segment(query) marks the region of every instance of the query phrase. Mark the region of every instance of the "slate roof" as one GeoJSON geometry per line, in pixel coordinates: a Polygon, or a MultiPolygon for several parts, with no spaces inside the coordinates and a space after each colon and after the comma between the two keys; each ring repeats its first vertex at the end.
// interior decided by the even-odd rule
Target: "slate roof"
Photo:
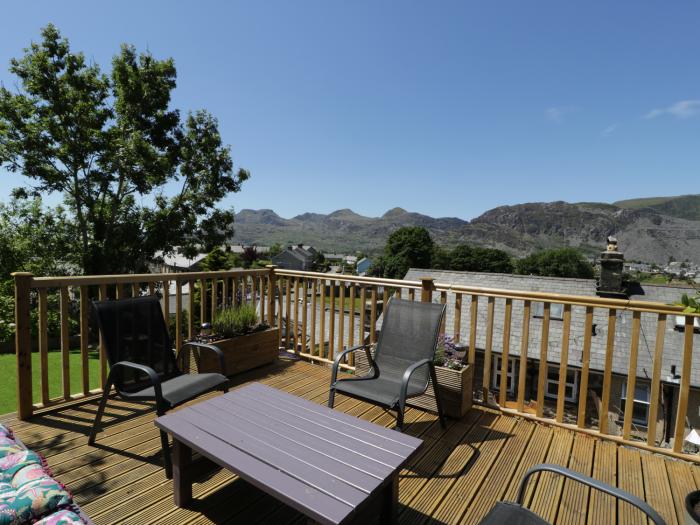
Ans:
{"type": "MultiPolygon", "coordinates": [[[[435,282],[469,286],[592,296],[596,296],[596,282],[592,279],[575,279],[474,272],[464,272],[417,269],[411,268],[405,276],[405,280],[418,280],[422,277],[433,277],[435,282]]],[[[613,372],[624,376],[628,375],[632,318],[632,311],[618,311],[613,358],[613,372]]],[[[637,372],[638,377],[651,378],[656,335],[657,315],[642,313],[637,372]]],[[[681,374],[684,332],[675,329],[675,318],[669,315],[666,325],[661,380],[669,380],[671,365],[676,365],[676,373],[681,374]]],[[[592,337],[590,366],[592,370],[603,371],[604,366],[608,325],[608,309],[595,308],[593,321],[596,334],[592,337]]],[[[580,368],[584,336],[585,307],[573,306],[570,335],[568,366],[580,368]]],[[[682,294],[688,292],[687,288],[661,285],[642,285],[639,294],[632,295],[630,299],[668,303],[678,302],[682,294]]],[[[513,304],[509,355],[519,357],[523,319],[523,301],[514,300],[513,304]]],[[[560,363],[562,320],[551,319],[547,359],[550,363],[560,363]]],[[[503,335],[504,299],[496,299],[493,338],[493,348],[495,352],[503,352],[503,335]]],[[[528,358],[539,360],[542,320],[531,314],[528,358]]],[[[483,296],[479,301],[478,313],[477,348],[485,348],[487,312],[487,300],[483,296]]],[[[469,334],[471,299],[465,293],[462,300],[461,327],[461,342],[468,343],[469,334]]],[[[691,385],[700,388],[700,333],[694,336],[694,351],[691,374],[691,385]]],[[[454,336],[454,293],[447,293],[446,335],[454,336]]],[[[441,296],[438,292],[432,300],[439,302],[441,296]]],[[[535,303],[531,307],[534,314],[535,303]]]]}

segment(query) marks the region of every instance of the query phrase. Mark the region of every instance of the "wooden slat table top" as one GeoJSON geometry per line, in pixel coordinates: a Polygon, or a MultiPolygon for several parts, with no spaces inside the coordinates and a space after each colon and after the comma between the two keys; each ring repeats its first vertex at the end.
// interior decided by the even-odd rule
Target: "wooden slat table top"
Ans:
{"type": "Polygon", "coordinates": [[[326,407],[259,383],[253,383],[227,394],[200,402],[156,419],[155,424],[197,452],[238,475],[250,483],[322,523],[340,523],[354,513],[355,509],[382,487],[406,463],[422,444],[421,440],[326,407]]]}

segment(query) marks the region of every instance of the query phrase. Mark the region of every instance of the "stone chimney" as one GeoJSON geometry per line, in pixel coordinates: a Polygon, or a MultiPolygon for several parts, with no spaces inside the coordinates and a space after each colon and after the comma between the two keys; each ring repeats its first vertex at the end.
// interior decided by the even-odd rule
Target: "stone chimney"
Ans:
{"type": "Polygon", "coordinates": [[[624,298],[628,297],[623,285],[623,272],[624,258],[623,253],[618,251],[617,240],[614,236],[609,236],[607,240],[607,249],[600,254],[600,276],[597,288],[597,295],[605,297],[624,298]]]}

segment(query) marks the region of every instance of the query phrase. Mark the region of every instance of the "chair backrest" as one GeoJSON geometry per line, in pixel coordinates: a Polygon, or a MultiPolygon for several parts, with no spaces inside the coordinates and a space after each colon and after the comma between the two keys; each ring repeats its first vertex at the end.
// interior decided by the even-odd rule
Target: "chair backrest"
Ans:
{"type": "MultiPolygon", "coordinates": [[[[147,296],[113,300],[94,301],[93,306],[96,312],[100,331],[103,338],[108,361],[111,365],[120,361],[128,361],[150,367],[164,380],[180,375],[158,297],[152,295],[147,296]]],[[[119,373],[113,376],[117,390],[125,392],[140,390],[150,384],[144,375],[132,369],[119,368],[119,373]]]]}
{"type": "MultiPolygon", "coordinates": [[[[423,359],[433,359],[437,345],[440,327],[445,310],[445,305],[441,304],[424,302],[417,302],[395,298],[391,298],[384,312],[382,326],[377,343],[374,360],[378,367],[381,374],[392,376],[396,379],[400,379],[407,368],[412,364],[423,359]]],[[[427,367],[421,367],[412,375],[411,384],[427,384],[429,377],[429,371],[427,367]]]]}

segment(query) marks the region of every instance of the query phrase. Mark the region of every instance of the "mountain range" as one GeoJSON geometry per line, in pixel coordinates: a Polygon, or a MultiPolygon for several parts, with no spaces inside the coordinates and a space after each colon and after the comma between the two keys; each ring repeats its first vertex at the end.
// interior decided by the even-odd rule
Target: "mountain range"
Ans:
{"type": "Polygon", "coordinates": [[[265,245],[279,243],[284,246],[297,243],[310,244],[324,251],[377,253],[382,249],[389,234],[401,226],[424,226],[436,242],[447,247],[462,243],[503,249],[515,256],[522,256],[539,249],[568,246],[576,247],[588,254],[595,254],[604,249],[608,235],[616,236],[626,259],[665,264],[670,259],[700,262],[700,194],[683,196],[636,199],[607,203],[585,202],[577,203],[557,202],[521,204],[494,208],[469,221],[453,217],[436,218],[398,208],[391,209],[380,217],[365,217],[345,208],[328,214],[305,213],[286,220],[269,209],[256,210],[244,209],[236,214],[234,243],[265,245]]]}

